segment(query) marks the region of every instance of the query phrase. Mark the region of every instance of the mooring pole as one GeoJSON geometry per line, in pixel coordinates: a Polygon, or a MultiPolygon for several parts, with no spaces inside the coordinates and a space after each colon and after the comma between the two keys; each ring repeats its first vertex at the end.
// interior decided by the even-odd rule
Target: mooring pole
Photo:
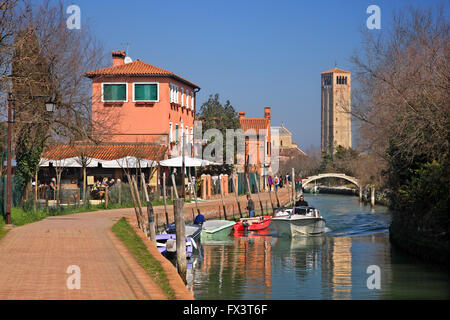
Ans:
{"type": "Polygon", "coordinates": [[[183,197],[178,199],[174,199],[173,203],[174,209],[175,220],[176,232],[176,246],[177,268],[178,272],[185,283],[186,281],[187,264],[186,259],[186,239],[185,228],[184,205],[184,201],[183,197]]]}
{"type": "Polygon", "coordinates": [[[166,225],[169,225],[169,220],[167,207],[166,190],[166,179],[165,172],[163,172],[163,194],[164,208],[166,220],[166,225]]]}
{"type": "Polygon", "coordinates": [[[225,205],[223,191],[222,184],[223,182],[222,175],[223,174],[219,175],[219,182],[220,192],[222,204],[223,209],[224,213],[224,219],[227,220],[226,210],[225,205]]]}
{"type": "Polygon", "coordinates": [[[295,206],[296,198],[297,195],[296,194],[295,177],[295,170],[293,167],[291,172],[292,176],[291,178],[292,190],[292,196],[294,204],[295,206]]]}
{"type": "Polygon", "coordinates": [[[371,207],[374,207],[375,205],[375,187],[373,184],[371,187],[371,207]]]}
{"type": "MultiPolygon", "coordinates": [[[[150,240],[154,242],[156,245],[156,234],[155,225],[154,212],[152,204],[150,200],[145,182],[144,182],[143,187],[147,205],[147,216],[148,220],[149,234],[150,240]]],[[[142,182],[143,181],[145,181],[145,174],[141,173],[142,182]]]]}
{"type": "Polygon", "coordinates": [[[239,200],[237,187],[238,183],[237,179],[236,178],[237,174],[234,174],[233,177],[233,187],[238,208],[240,217],[241,218],[243,217],[241,208],[239,200]]]}

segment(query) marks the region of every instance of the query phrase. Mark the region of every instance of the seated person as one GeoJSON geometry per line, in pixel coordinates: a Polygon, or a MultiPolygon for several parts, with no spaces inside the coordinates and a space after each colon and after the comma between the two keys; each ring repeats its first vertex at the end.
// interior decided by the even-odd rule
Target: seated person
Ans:
{"type": "Polygon", "coordinates": [[[198,213],[198,214],[195,218],[193,223],[196,224],[202,225],[204,223],[205,219],[205,217],[200,213],[198,213]]]}
{"type": "Polygon", "coordinates": [[[302,194],[300,197],[300,201],[299,199],[295,204],[296,208],[298,206],[309,206],[307,201],[304,200],[304,196],[302,194]]]}

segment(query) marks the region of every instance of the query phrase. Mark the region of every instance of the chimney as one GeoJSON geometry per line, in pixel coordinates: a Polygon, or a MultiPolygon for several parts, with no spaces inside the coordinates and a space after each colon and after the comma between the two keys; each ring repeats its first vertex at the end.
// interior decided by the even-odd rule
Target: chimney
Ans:
{"type": "Polygon", "coordinates": [[[245,118],[245,114],[247,113],[244,112],[238,112],[239,118],[240,121],[241,119],[245,118]]]}
{"type": "Polygon", "coordinates": [[[269,119],[270,121],[271,117],[271,108],[269,107],[265,107],[264,112],[264,118],[269,119]]]}
{"type": "Polygon", "coordinates": [[[125,51],[121,50],[122,51],[112,51],[113,66],[117,66],[125,64],[124,63],[125,55],[125,51]]]}

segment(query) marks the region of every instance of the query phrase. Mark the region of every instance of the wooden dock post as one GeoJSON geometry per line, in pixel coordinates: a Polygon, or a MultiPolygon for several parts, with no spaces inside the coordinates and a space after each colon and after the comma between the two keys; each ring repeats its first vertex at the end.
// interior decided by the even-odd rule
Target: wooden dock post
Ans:
{"type": "Polygon", "coordinates": [[[243,217],[242,212],[239,201],[237,186],[238,182],[236,178],[234,178],[238,175],[234,174],[232,180],[233,178],[233,187],[237,204],[239,212],[240,218],[242,218],[243,217]]]}
{"type": "Polygon", "coordinates": [[[363,200],[363,195],[362,186],[359,186],[359,202],[362,202],[363,200]]]}
{"type": "Polygon", "coordinates": [[[165,172],[163,172],[163,196],[164,208],[166,220],[166,225],[169,225],[169,220],[167,207],[166,190],[166,179],[165,172]]]}
{"type": "Polygon", "coordinates": [[[375,205],[375,187],[373,184],[371,187],[371,207],[374,207],[375,205]]]}
{"type": "Polygon", "coordinates": [[[221,198],[223,210],[224,216],[224,220],[227,220],[226,209],[224,199],[222,184],[223,182],[222,175],[219,175],[219,185],[221,198]]]}
{"type": "MultiPolygon", "coordinates": [[[[144,194],[146,199],[147,207],[147,213],[149,233],[150,240],[154,242],[156,245],[156,234],[155,225],[154,212],[153,207],[148,194],[147,188],[144,182],[143,186],[144,188],[144,194]]],[[[144,173],[141,173],[141,175],[142,181],[145,181],[145,177],[144,173]]]]}
{"type": "Polygon", "coordinates": [[[255,177],[255,181],[257,186],[257,195],[259,200],[261,211],[261,215],[264,216],[264,211],[261,199],[260,197],[259,188],[260,187],[259,182],[257,178],[256,173],[254,173],[255,177]]]}
{"type": "Polygon", "coordinates": [[[178,199],[179,197],[178,198],[177,186],[175,180],[175,176],[173,173],[171,176],[172,180],[173,188],[175,194],[175,198],[178,199]]]}
{"type": "Polygon", "coordinates": [[[292,192],[292,200],[294,207],[297,197],[296,193],[295,178],[295,170],[293,167],[291,173],[292,174],[291,178],[292,192]]]}
{"type": "Polygon", "coordinates": [[[179,274],[185,283],[186,281],[187,264],[186,257],[186,236],[185,231],[184,208],[184,201],[183,197],[178,199],[174,199],[173,203],[175,220],[176,232],[176,245],[177,269],[179,274]]]}
{"type": "Polygon", "coordinates": [[[194,195],[195,204],[196,206],[197,214],[200,214],[200,212],[198,204],[196,188],[195,184],[192,179],[190,171],[189,172],[189,179],[191,183],[194,195]]]}
{"type": "Polygon", "coordinates": [[[275,210],[271,195],[271,186],[269,186],[269,197],[273,213],[271,214],[274,215],[275,215],[275,210]]]}

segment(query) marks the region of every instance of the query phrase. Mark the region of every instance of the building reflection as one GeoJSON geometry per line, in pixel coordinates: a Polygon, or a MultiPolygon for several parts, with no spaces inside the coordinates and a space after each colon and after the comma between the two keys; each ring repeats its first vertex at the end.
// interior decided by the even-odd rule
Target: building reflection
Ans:
{"type": "Polygon", "coordinates": [[[322,252],[322,260],[321,264],[322,274],[322,293],[324,299],[351,299],[352,281],[352,255],[351,251],[352,241],[350,237],[336,237],[332,238],[328,238],[322,252]]]}
{"type": "Polygon", "coordinates": [[[191,287],[199,299],[208,298],[208,296],[218,296],[227,299],[240,299],[247,297],[258,299],[271,299],[271,247],[270,243],[272,237],[268,236],[248,236],[234,238],[230,244],[221,245],[203,245],[203,259],[194,269],[191,287]]]}
{"type": "Polygon", "coordinates": [[[317,274],[320,284],[315,292],[310,291],[306,292],[299,291],[297,298],[304,299],[351,299],[352,283],[352,241],[350,237],[328,237],[280,238],[268,236],[246,236],[242,237],[232,237],[228,243],[203,245],[201,257],[196,262],[193,267],[194,271],[188,281],[188,286],[198,299],[207,299],[211,297],[223,297],[223,299],[271,299],[277,297],[272,297],[272,267],[285,274],[295,274],[295,279],[301,283],[301,287],[314,275],[313,271],[319,270],[321,274],[317,274]]]}

